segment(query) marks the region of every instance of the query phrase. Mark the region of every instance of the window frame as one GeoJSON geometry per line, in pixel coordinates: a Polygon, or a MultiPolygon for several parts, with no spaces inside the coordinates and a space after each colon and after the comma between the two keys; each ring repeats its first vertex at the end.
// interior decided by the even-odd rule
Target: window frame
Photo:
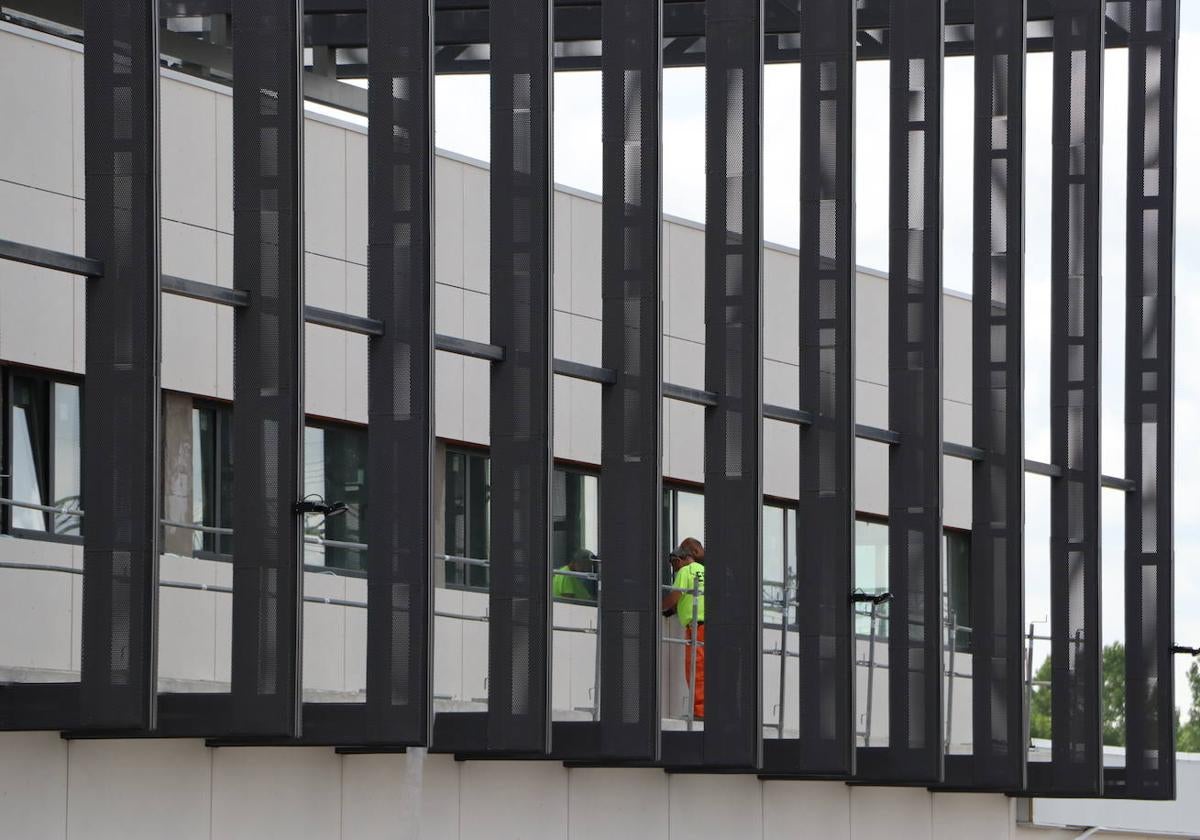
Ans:
{"type": "MultiPolygon", "coordinates": [[[[220,489],[220,457],[222,437],[228,438],[232,458],[232,419],[233,407],[231,403],[190,394],[193,412],[207,410],[213,411],[217,421],[213,451],[213,507],[214,511],[212,527],[220,527],[224,506],[220,489]]],[[[198,532],[206,539],[211,536],[218,550],[193,548],[192,554],[194,558],[227,562],[233,562],[233,540],[235,535],[212,534],[204,532],[198,532]],[[220,551],[222,537],[228,537],[231,551],[227,552],[220,551]]],[[[194,489],[196,477],[193,472],[192,483],[194,489]]],[[[228,503],[232,508],[232,497],[228,503]]],[[[210,525],[201,521],[201,525],[210,525]]],[[[198,442],[193,441],[193,447],[198,442]]]]}
{"type": "MultiPolygon", "coordinates": [[[[343,541],[366,543],[366,527],[365,514],[367,503],[367,494],[369,463],[367,425],[348,421],[305,415],[302,434],[302,451],[305,445],[304,438],[310,428],[324,432],[331,431],[358,433],[362,435],[363,475],[361,495],[359,502],[359,539],[343,541]]],[[[350,576],[365,577],[367,573],[367,549],[332,548],[320,546],[325,553],[326,562],[322,564],[303,563],[305,569],[319,572],[332,571],[350,576]],[[328,563],[330,550],[357,554],[361,559],[361,568],[352,568],[340,565],[332,565],[328,563]]],[[[328,465],[327,450],[323,449],[324,465],[328,465]]],[[[310,545],[304,541],[302,554],[306,554],[310,545]]],[[[304,524],[302,538],[307,535],[307,524],[304,524]]],[[[345,500],[331,499],[324,499],[328,502],[345,500]]],[[[336,541],[337,537],[327,537],[336,541]]]]}
{"type": "MultiPolygon", "coordinates": [[[[485,510],[490,503],[490,451],[489,447],[460,442],[443,441],[442,452],[442,472],[443,476],[442,497],[442,520],[440,524],[442,539],[442,586],[449,590],[483,593],[490,592],[490,566],[484,567],[486,583],[482,585],[471,584],[468,571],[471,567],[464,563],[448,558],[462,556],[450,551],[445,539],[448,519],[450,512],[447,501],[449,491],[448,462],[452,455],[481,458],[485,465],[486,474],[485,495],[485,510]],[[452,582],[450,571],[453,567],[456,571],[456,576],[462,578],[452,582]]],[[[466,515],[469,521],[471,511],[468,507],[466,515]]],[[[472,559],[485,559],[490,561],[490,557],[472,559]]]]}
{"type": "MultiPolygon", "coordinates": [[[[80,420],[80,468],[79,483],[82,494],[83,481],[84,411],[86,397],[83,377],[75,373],[8,364],[0,366],[3,395],[0,428],[3,438],[3,468],[0,472],[0,484],[5,498],[13,498],[13,480],[12,469],[14,453],[13,426],[12,414],[15,403],[15,380],[19,378],[33,380],[43,384],[46,389],[46,422],[45,461],[39,477],[43,482],[45,497],[52,500],[55,496],[54,484],[55,468],[55,436],[56,414],[54,410],[53,385],[60,384],[73,386],[78,389],[79,399],[78,409],[80,420]]],[[[76,545],[82,545],[84,541],[84,517],[79,517],[79,534],[59,534],[54,532],[53,514],[41,512],[46,524],[45,530],[41,531],[13,526],[13,505],[3,504],[0,513],[0,533],[13,538],[30,539],[76,545]]]]}
{"type": "MultiPolygon", "coordinates": [[[[594,553],[601,558],[599,542],[599,528],[600,502],[599,483],[602,479],[600,468],[594,465],[568,460],[554,460],[552,466],[552,473],[562,473],[566,476],[571,474],[595,478],[597,483],[596,503],[597,543],[594,553]]],[[[598,607],[600,598],[599,589],[599,578],[590,582],[597,595],[590,599],[580,599],[552,597],[552,602],[585,606],[598,607]]],[[[551,515],[551,537],[552,545],[556,530],[552,510],[551,515]]],[[[554,570],[559,569],[560,558],[551,557],[551,565],[554,570]]]]}

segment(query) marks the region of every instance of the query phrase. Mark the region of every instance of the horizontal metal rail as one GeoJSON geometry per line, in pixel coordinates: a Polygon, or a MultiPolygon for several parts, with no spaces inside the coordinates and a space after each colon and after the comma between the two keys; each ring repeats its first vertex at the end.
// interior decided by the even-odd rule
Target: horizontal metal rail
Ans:
{"type": "MultiPolygon", "coordinates": [[[[103,265],[98,261],[48,249],[0,239],[0,258],[88,277],[97,277],[103,274],[103,265]]],[[[162,275],[162,289],[166,293],[225,306],[244,307],[249,305],[250,295],[243,290],[167,275],[162,275]]],[[[368,336],[383,336],[384,326],[379,320],[306,305],[304,318],[308,323],[368,336]]],[[[435,338],[435,349],[489,361],[504,361],[506,351],[499,345],[439,334],[435,338]]],[[[610,369],[562,359],[553,359],[554,374],[605,385],[615,383],[616,373],[610,369]]],[[[662,387],[664,398],[709,407],[717,405],[717,395],[711,391],[665,382],[662,387]]],[[[763,405],[763,416],[767,419],[803,426],[812,425],[813,419],[809,412],[775,405],[763,405]]],[[[902,443],[899,434],[894,431],[868,425],[856,424],[856,437],[891,446],[902,443]]],[[[960,443],[943,442],[944,455],[975,461],[982,460],[985,454],[981,449],[960,443]]],[[[1063,477],[1061,466],[1026,459],[1025,472],[1055,478],[1063,477]]],[[[1133,484],[1124,478],[1101,476],[1102,487],[1124,491],[1134,490],[1133,484]]],[[[189,527],[179,523],[171,523],[171,527],[189,527]]]]}
{"type": "Polygon", "coordinates": [[[99,277],[103,272],[103,264],[99,261],[57,251],[7,240],[0,238],[0,258],[24,264],[86,277],[99,277]]]}

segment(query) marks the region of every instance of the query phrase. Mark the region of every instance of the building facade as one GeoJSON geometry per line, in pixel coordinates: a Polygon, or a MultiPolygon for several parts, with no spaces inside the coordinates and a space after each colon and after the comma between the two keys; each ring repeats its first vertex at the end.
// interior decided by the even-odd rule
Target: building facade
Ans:
{"type": "MultiPolygon", "coordinates": [[[[760,778],[758,774],[665,773],[656,768],[564,766],[562,760],[463,760],[414,748],[407,754],[306,745],[273,746],[242,739],[121,737],[82,725],[66,740],[54,732],[6,732],[0,754],[3,821],[13,836],[260,836],[268,831],[315,837],[410,836],[716,836],[718,832],[869,837],[905,826],[903,837],[1014,836],[1025,833],[1026,800],[1004,794],[760,778]]],[[[4,379],[5,496],[0,576],[5,580],[0,665],[9,684],[80,681],[86,621],[83,603],[85,421],[87,280],[43,267],[0,262],[0,357],[4,379]]],[[[164,295],[161,310],[161,557],[158,562],[157,689],[162,694],[223,695],[236,683],[235,520],[246,515],[234,488],[235,313],[202,295],[164,295]]],[[[346,503],[345,513],[304,516],[300,675],[303,704],[362,704],[369,694],[367,527],[390,514],[369,505],[368,336],[311,317],[303,330],[303,417],[301,497],[346,503]]],[[[489,708],[489,625],[492,619],[492,361],[440,348],[433,365],[431,684],[433,714],[486,713],[489,708]]],[[[802,742],[803,546],[796,543],[803,433],[791,416],[802,412],[801,253],[769,245],[762,249],[761,406],[762,493],[757,738],[802,742]]],[[[9,138],[0,157],[0,238],[86,258],[84,123],[84,55],[72,41],[3,23],[0,62],[0,99],[9,138]]],[[[938,616],[938,742],[950,756],[975,753],[972,666],[973,466],[960,452],[979,445],[973,422],[972,300],[941,292],[941,437],[941,593],[927,593],[938,616]]],[[[235,291],[234,96],[228,87],[165,69],[160,82],[161,274],[235,291]]],[[[303,113],[303,303],[325,312],[369,318],[368,134],[350,122],[303,113]]],[[[853,419],[861,427],[853,448],[853,585],[862,596],[894,595],[889,532],[895,395],[889,396],[889,283],[884,275],[856,268],[852,301],[860,327],[853,335],[853,419]]],[[[434,330],[442,347],[495,342],[492,173],[480,163],[441,153],[434,162],[434,330]]],[[[559,569],[584,549],[607,559],[601,540],[603,384],[555,367],[548,495],[550,564],[559,569]]],[[[553,191],[551,352],[554,363],[604,369],[603,206],[598,197],[559,187],[553,191]]],[[[706,392],[705,231],[691,222],[662,221],[661,380],[680,392],[706,392]]],[[[596,723],[600,718],[598,573],[585,572],[575,596],[550,602],[548,723],[596,723]]],[[[669,397],[662,401],[661,500],[654,511],[663,554],[687,535],[705,539],[706,403],[669,397]]],[[[890,682],[893,606],[855,600],[851,628],[854,749],[900,747],[890,682]]],[[[659,724],[664,732],[698,733],[705,724],[691,720],[678,623],[661,620],[657,658],[659,724]]]]}

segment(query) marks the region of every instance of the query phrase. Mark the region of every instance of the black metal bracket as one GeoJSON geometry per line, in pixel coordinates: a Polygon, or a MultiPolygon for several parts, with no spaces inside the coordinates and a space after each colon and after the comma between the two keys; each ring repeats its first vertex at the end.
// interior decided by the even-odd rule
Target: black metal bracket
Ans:
{"type": "Polygon", "coordinates": [[[347,503],[341,501],[327,502],[321,497],[314,498],[307,497],[293,504],[293,513],[300,515],[312,513],[320,514],[327,518],[345,513],[348,509],[347,503]]]}
{"type": "Polygon", "coordinates": [[[1191,656],[1200,656],[1200,647],[1190,647],[1182,645],[1174,644],[1170,648],[1170,652],[1173,654],[1183,654],[1191,656]]]}
{"type": "Polygon", "coordinates": [[[851,594],[851,602],[856,604],[861,603],[867,603],[875,605],[879,605],[883,603],[890,602],[893,598],[892,592],[885,592],[874,595],[860,591],[856,591],[851,594]]]}

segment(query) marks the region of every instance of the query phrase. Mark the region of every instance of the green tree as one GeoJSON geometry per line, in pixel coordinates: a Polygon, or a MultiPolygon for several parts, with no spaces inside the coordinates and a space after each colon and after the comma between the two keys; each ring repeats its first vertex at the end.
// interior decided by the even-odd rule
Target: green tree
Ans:
{"type": "MultiPolygon", "coordinates": [[[[1116,641],[1105,647],[1102,653],[1102,710],[1103,744],[1113,746],[1124,746],[1125,740],[1125,651],[1123,643],[1116,641]]],[[[1052,735],[1052,706],[1050,682],[1052,675],[1052,661],[1048,656],[1039,667],[1035,675],[1030,701],[1030,737],[1040,739],[1050,739],[1052,735]]],[[[1200,715],[1196,725],[1196,742],[1200,745],[1200,715]]],[[[1194,691],[1200,691],[1200,670],[1198,670],[1194,691]]],[[[1200,701],[1200,694],[1195,695],[1200,701]]]]}
{"type": "Polygon", "coordinates": [[[1200,752],[1200,665],[1193,661],[1188,671],[1187,676],[1191,698],[1191,704],[1187,722],[1181,725],[1179,710],[1176,710],[1176,749],[1181,752],[1200,752]]]}

